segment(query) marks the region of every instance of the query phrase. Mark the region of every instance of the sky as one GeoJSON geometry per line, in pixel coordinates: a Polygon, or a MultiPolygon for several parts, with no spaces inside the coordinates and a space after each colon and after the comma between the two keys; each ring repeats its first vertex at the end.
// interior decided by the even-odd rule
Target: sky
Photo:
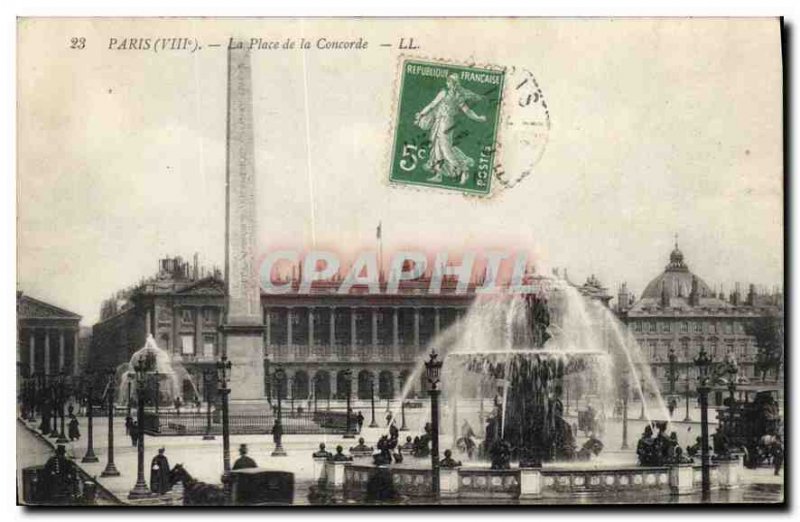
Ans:
{"type": "Polygon", "coordinates": [[[384,253],[405,249],[459,253],[468,250],[528,251],[540,272],[563,266],[577,283],[594,273],[614,294],[622,281],[637,295],[665,267],[677,233],[688,267],[708,283],[730,290],[736,281],[772,287],[783,281],[782,83],[779,23],[774,19],[681,19],[303,20],[136,20],[22,20],[18,27],[18,289],[83,315],[84,326],[96,322],[102,299],[156,271],[158,257],[199,253],[202,264],[223,266],[226,96],[226,43],[231,36],[276,41],[307,39],[313,49],[252,51],[253,97],[260,255],[279,248],[332,250],[345,258],[375,247],[375,226],[382,222],[384,253]],[[432,189],[396,188],[387,184],[400,62],[403,56],[457,63],[492,64],[533,73],[549,108],[550,126],[541,155],[534,155],[500,128],[511,173],[532,162],[532,172],[516,186],[484,200],[432,189]],[[110,48],[110,39],[182,37],[196,39],[204,47],[194,52],[110,48]],[[366,50],[318,50],[314,44],[322,37],[335,41],[361,38],[369,43],[366,50]],[[398,41],[413,37],[420,49],[399,51],[398,41]],[[83,49],[68,48],[76,34],[87,39],[83,49]]]}

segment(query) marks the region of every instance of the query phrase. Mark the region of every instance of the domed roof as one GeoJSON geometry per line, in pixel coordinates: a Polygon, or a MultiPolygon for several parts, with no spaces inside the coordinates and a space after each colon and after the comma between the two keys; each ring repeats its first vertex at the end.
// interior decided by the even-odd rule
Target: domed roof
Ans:
{"type": "Polygon", "coordinates": [[[664,272],[651,281],[645,289],[641,297],[645,298],[660,299],[665,290],[671,298],[681,297],[686,298],[690,295],[692,288],[693,280],[696,280],[698,296],[701,297],[711,296],[712,292],[709,286],[701,279],[692,273],[684,262],[683,254],[676,243],[674,250],[670,253],[670,262],[665,268],[664,272]]]}

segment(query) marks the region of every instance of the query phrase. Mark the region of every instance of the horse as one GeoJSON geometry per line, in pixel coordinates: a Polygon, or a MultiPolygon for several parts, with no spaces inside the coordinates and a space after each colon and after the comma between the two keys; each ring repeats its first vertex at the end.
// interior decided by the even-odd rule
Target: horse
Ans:
{"type": "Polygon", "coordinates": [[[194,479],[184,467],[182,464],[176,464],[170,472],[170,485],[175,485],[178,481],[182,483],[184,488],[183,505],[188,506],[193,505],[210,506],[227,505],[227,498],[222,486],[207,483],[194,479]]]}

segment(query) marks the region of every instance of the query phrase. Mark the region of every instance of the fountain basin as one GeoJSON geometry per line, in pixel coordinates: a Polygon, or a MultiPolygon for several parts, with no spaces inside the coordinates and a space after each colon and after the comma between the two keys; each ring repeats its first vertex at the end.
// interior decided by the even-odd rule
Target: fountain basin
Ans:
{"type": "MultiPolygon", "coordinates": [[[[634,495],[665,496],[694,493],[700,491],[700,465],[682,465],[658,467],[595,465],[545,466],[541,468],[513,468],[505,470],[493,470],[486,466],[463,466],[456,468],[440,470],[440,490],[451,498],[481,500],[504,499],[516,500],[601,495],[634,495]],[[690,468],[691,483],[686,483],[687,474],[678,472],[680,468],[690,468]]],[[[401,496],[416,498],[433,497],[433,473],[429,467],[404,464],[381,468],[390,473],[393,485],[401,496]]],[[[367,490],[367,485],[379,468],[373,465],[348,462],[344,466],[344,480],[343,491],[346,498],[363,500],[367,490]]],[[[711,464],[711,488],[726,487],[716,464],[711,464]]]]}

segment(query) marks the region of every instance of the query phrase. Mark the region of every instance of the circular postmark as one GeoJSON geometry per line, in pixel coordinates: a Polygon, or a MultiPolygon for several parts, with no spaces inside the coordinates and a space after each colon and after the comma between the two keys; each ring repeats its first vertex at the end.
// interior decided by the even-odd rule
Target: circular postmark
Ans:
{"type": "Polygon", "coordinates": [[[390,153],[388,182],[392,185],[418,189],[433,188],[483,198],[490,197],[502,190],[514,187],[530,174],[543,155],[549,137],[550,114],[542,89],[530,69],[516,66],[509,67],[441,59],[400,56],[399,76],[396,80],[392,123],[393,137],[390,153]]]}
{"type": "Polygon", "coordinates": [[[511,67],[506,69],[507,81],[505,86],[500,129],[498,140],[499,157],[494,166],[494,178],[498,185],[504,188],[512,188],[531,174],[536,164],[540,161],[548,142],[551,122],[549,109],[540,85],[531,71],[526,68],[511,67]]]}

